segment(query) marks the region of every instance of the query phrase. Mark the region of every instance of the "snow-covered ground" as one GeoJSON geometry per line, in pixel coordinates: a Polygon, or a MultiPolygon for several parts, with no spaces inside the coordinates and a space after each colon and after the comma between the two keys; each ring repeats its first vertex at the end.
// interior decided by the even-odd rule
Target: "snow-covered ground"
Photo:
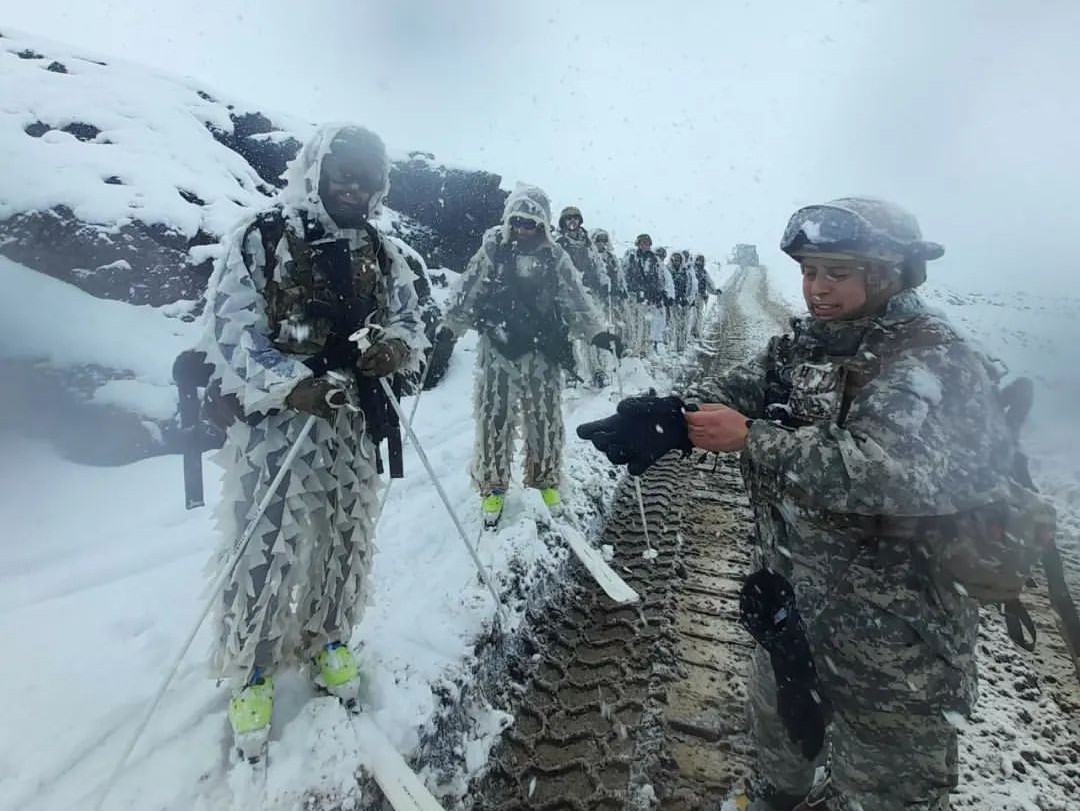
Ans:
{"type": "MultiPolygon", "coordinates": [[[[6,655],[0,686],[7,707],[0,742],[0,807],[23,810],[88,808],[206,600],[204,567],[217,541],[208,516],[216,498],[216,468],[207,463],[207,508],[184,511],[179,458],[161,457],[111,469],[81,467],[58,458],[46,445],[0,434],[0,511],[5,517],[5,542],[0,547],[0,632],[6,655]]],[[[374,718],[402,752],[411,753],[441,707],[441,696],[457,694],[474,661],[473,645],[490,627],[495,607],[413,450],[406,453],[406,478],[394,484],[379,530],[372,605],[353,638],[369,681],[367,701],[374,718]]],[[[214,630],[204,625],[106,808],[227,809],[233,805],[224,691],[208,678],[205,663],[214,630]]],[[[308,795],[342,796],[353,788],[356,763],[363,760],[353,730],[334,700],[316,698],[302,678],[280,678],[270,761],[267,808],[294,808],[308,795]]],[[[479,534],[478,503],[465,471],[473,448],[472,381],[475,337],[470,334],[459,345],[445,381],[422,397],[416,419],[418,435],[474,542],[479,534]]],[[[512,490],[502,528],[480,539],[480,556],[504,588],[523,572],[551,573],[567,558],[565,549],[548,547],[538,538],[535,518],[544,509],[535,491],[512,490]]],[[[589,446],[570,438],[564,494],[575,524],[585,528],[614,482],[589,446]]],[[[473,770],[483,764],[492,737],[506,721],[496,707],[471,707],[475,722],[459,743],[463,761],[473,770]]],[[[568,391],[564,410],[568,428],[611,412],[613,392],[568,391]]],[[[173,337],[138,342],[137,352],[167,370],[175,349],[173,337]]],[[[109,332],[101,313],[117,304],[88,297],[72,302],[70,316],[90,319],[109,332]]],[[[627,362],[622,378],[628,392],[646,387],[652,379],[639,362],[627,362]]],[[[128,336],[129,320],[119,316],[111,328],[128,336]]],[[[519,620],[523,603],[512,604],[511,627],[519,620]]],[[[115,344],[102,335],[102,353],[115,344]]],[[[130,319],[145,316],[129,306],[130,319]]]]}

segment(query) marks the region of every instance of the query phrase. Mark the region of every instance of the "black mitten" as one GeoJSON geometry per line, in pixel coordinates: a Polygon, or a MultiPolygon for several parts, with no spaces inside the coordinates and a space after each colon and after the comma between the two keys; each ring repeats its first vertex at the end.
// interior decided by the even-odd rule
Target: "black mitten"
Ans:
{"type": "Polygon", "coordinates": [[[799,744],[803,757],[812,761],[823,748],[830,709],[820,693],[814,664],[805,630],[797,610],[792,586],[783,576],[767,570],[759,570],[748,577],[740,593],[740,620],[754,639],[769,653],[777,687],[778,712],[792,742],[799,744]]]}
{"type": "Polygon", "coordinates": [[[686,406],[680,398],[673,396],[658,398],[653,390],[649,394],[626,398],[618,404],[616,414],[604,419],[583,424],[576,429],[579,437],[590,441],[615,464],[627,464],[631,475],[641,475],[654,463],[668,452],[677,449],[688,455],[692,448],[689,438],[684,415],[685,410],[694,410],[697,406],[686,406]]]}

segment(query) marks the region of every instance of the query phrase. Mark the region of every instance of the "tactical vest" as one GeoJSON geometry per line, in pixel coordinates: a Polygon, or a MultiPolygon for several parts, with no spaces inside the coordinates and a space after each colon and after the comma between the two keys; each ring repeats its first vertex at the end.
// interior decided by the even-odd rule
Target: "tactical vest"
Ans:
{"type": "MultiPolygon", "coordinates": [[[[1018,446],[1018,432],[1031,401],[1026,402],[1023,415],[1013,414],[999,390],[993,402],[984,407],[1003,409],[1013,443],[1013,469],[1002,496],[992,503],[953,515],[910,518],[890,516],[837,516],[838,521],[861,528],[868,540],[887,540],[908,547],[921,545],[931,566],[927,576],[985,604],[1003,604],[1010,636],[1025,649],[1033,649],[1036,628],[1019,600],[1035,563],[1056,553],[1053,540],[1057,520],[1053,506],[1037,493],[1027,473],[1027,463],[1018,446]]],[[[766,370],[765,416],[792,429],[825,421],[843,425],[852,402],[861,389],[881,373],[881,358],[909,351],[945,345],[957,339],[951,329],[937,321],[923,321],[917,330],[902,329],[895,333],[873,322],[842,356],[827,356],[821,346],[801,361],[798,326],[795,338],[787,335],[772,339],[766,370]]],[[[1057,580],[1051,589],[1066,592],[1063,577],[1056,577],[1047,564],[1047,576],[1057,580]]]]}
{"type": "MultiPolygon", "coordinates": [[[[320,224],[302,219],[303,235],[289,227],[281,209],[275,208],[260,215],[247,233],[258,231],[265,257],[263,294],[273,343],[282,352],[311,355],[327,351],[329,342],[339,341],[369,323],[385,323],[387,315],[390,261],[377,231],[368,223],[363,224],[369,243],[353,248],[347,239],[326,238],[320,224]],[[280,266],[277,248],[284,236],[290,257],[280,266]]],[[[245,264],[251,267],[251,257],[244,256],[245,264]]]]}
{"type": "MultiPolygon", "coordinates": [[[[368,238],[367,244],[353,248],[348,239],[327,237],[321,225],[301,215],[302,235],[295,232],[279,206],[258,215],[241,240],[242,250],[246,249],[249,238],[257,232],[264,253],[263,290],[272,343],[281,352],[307,356],[303,362],[318,376],[333,368],[352,372],[367,434],[377,448],[384,439],[388,441],[391,477],[403,476],[400,431],[396,414],[377,380],[354,374],[359,352],[348,336],[367,325],[387,322],[392,269],[391,260],[376,229],[368,222],[362,227],[368,238]],[[277,250],[283,238],[288,246],[288,257],[282,262],[277,250]]],[[[223,429],[239,418],[254,426],[264,418],[263,414],[244,415],[235,395],[223,395],[217,378],[208,381],[202,410],[208,421],[223,429]]],[[[391,384],[396,396],[400,397],[404,382],[401,375],[395,375],[391,384]]],[[[247,268],[254,268],[254,257],[245,252],[241,255],[247,268]]],[[[382,455],[377,453],[376,463],[379,474],[383,471],[382,455]]]]}
{"type": "Polygon", "coordinates": [[[476,328],[500,353],[511,360],[516,360],[529,352],[539,352],[554,364],[562,367],[573,374],[576,370],[567,322],[561,312],[556,292],[559,281],[556,269],[556,255],[550,246],[541,246],[533,256],[538,264],[528,282],[535,287],[536,295],[526,295],[516,267],[517,256],[511,244],[503,241],[500,233],[488,248],[494,271],[479,294],[476,307],[476,328]]]}

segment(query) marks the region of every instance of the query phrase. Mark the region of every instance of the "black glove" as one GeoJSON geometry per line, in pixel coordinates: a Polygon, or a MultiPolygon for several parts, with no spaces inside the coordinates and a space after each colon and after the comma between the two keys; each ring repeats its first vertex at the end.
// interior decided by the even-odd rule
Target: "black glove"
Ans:
{"type": "Polygon", "coordinates": [[[740,593],[740,621],[756,641],[769,653],[777,687],[778,712],[792,742],[799,744],[803,757],[812,761],[823,748],[830,710],[820,692],[815,668],[804,626],[796,608],[793,588],[789,582],[779,574],[764,569],[751,574],[746,580],[740,593]]]}
{"type": "Polygon", "coordinates": [[[582,424],[577,429],[578,437],[592,442],[615,465],[627,464],[630,475],[641,475],[654,463],[671,450],[682,450],[685,458],[692,450],[684,415],[685,410],[696,410],[696,406],[687,406],[678,396],[657,397],[654,390],[648,394],[627,398],[618,403],[616,414],[604,419],[582,424]]]}
{"type": "Polygon", "coordinates": [[[593,337],[591,344],[596,347],[610,351],[618,358],[622,358],[624,349],[623,343],[619,336],[611,332],[602,332],[593,337]]]}

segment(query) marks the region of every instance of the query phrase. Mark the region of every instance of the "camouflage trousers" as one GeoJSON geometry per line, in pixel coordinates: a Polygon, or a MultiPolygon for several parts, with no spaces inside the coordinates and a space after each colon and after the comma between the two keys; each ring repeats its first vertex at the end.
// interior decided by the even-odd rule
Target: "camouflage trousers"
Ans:
{"type": "Polygon", "coordinates": [[[756,753],[756,776],[782,794],[802,796],[811,788],[816,767],[824,765],[829,747],[832,792],[827,811],[949,811],[949,792],[958,781],[958,746],[956,729],[940,715],[923,715],[845,710],[842,697],[831,697],[834,707],[827,745],[815,761],[807,761],[790,740],[777,711],[775,682],[769,656],[759,645],[751,658],[748,677],[750,727],[756,753]]]}
{"type": "Polygon", "coordinates": [[[471,477],[483,495],[495,490],[505,491],[510,483],[515,434],[520,430],[523,435],[525,453],[524,486],[537,488],[558,487],[564,441],[564,428],[561,409],[562,372],[560,368],[539,353],[533,352],[511,361],[494,348],[486,338],[481,338],[475,391],[476,441],[471,477]]]}
{"type": "Polygon", "coordinates": [[[690,333],[692,337],[699,338],[703,337],[703,332],[705,317],[705,313],[707,301],[699,297],[694,305],[689,311],[690,325],[690,333]]]}
{"type": "Polygon", "coordinates": [[[631,299],[626,302],[625,309],[625,319],[626,329],[624,337],[627,352],[638,357],[644,357],[648,355],[652,347],[651,329],[652,325],[649,305],[631,299]]]}
{"type": "Polygon", "coordinates": [[[666,340],[668,347],[678,353],[682,352],[687,348],[690,326],[690,318],[693,311],[690,307],[675,305],[671,309],[671,315],[667,324],[667,335],[666,340]]]}

